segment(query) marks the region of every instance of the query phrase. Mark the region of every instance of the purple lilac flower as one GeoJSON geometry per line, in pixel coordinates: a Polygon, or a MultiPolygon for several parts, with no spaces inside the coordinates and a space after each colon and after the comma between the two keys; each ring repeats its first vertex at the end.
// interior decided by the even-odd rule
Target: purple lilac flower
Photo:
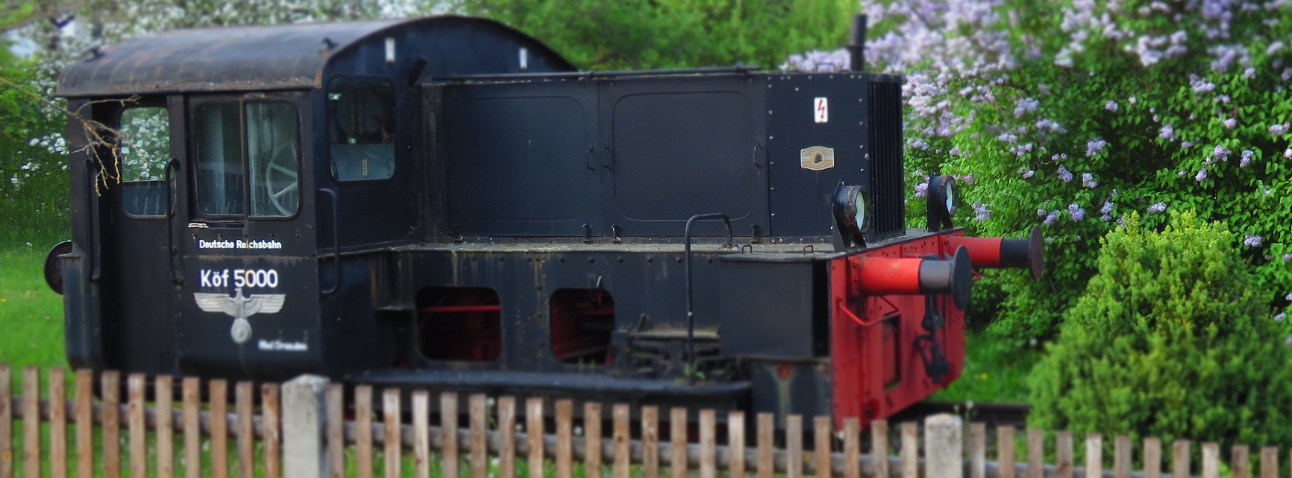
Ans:
{"type": "Polygon", "coordinates": [[[1182,169],[1177,172],[1177,176],[1182,177],[1186,176],[1186,171],[1182,169]]]}
{"type": "Polygon", "coordinates": [[[976,214],[974,221],[985,221],[990,219],[991,212],[985,204],[978,203],[974,203],[972,206],[976,214]]]}
{"type": "Polygon", "coordinates": [[[1066,183],[1070,182],[1073,178],[1073,174],[1068,171],[1064,166],[1060,165],[1058,169],[1058,173],[1059,179],[1066,183]]]}
{"type": "Polygon", "coordinates": [[[1070,216],[1073,221],[1080,221],[1084,219],[1085,210],[1081,208],[1075,204],[1069,204],[1068,209],[1070,216]]]}
{"type": "Polygon", "coordinates": [[[1152,205],[1148,208],[1148,213],[1160,213],[1165,212],[1167,206],[1165,202],[1159,202],[1152,205]]]}
{"type": "Polygon", "coordinates": [[[1082,173],[1082,183],[1084,187],[1089,188],[1094,188],[1099,184],[1095,181],[1092,173],[1082,173]]]}
{"type": "Polygon", "coordinates": [[[1054,225],[1057,221],[1057,213],[1049,213],[1046,218],[1042,223],[1047,226],[1054,225]]]}
{"type": "Polygon", "coordinates": [[[1037,211],[1037,215],[1041,217],[1045,217],[1047,215],[1047,211],[1044,209],[1038,209],[1037,211]]]}
{"type": "MultiPolygon", "coordinates": [[[[1286,317],[1286,313],[1279,313],[1274,316],[1274,321],[1279,322],[1283,321],[1286,317]]],[[[1292,345],[1292,336],[1289,336],[1288,339],[1287,344],[1292,345]]]]}
{"type": "Polygon", "coordinates": [[[1207,168],[1203,167],[1205,168],[1201,168],[1194,178],[1198,182],[1204,182],[1207,178],[1207,168]]]}
{"type": "Polygon", "coordinates": [[[1268,129],[1271,134],[1276,135],[1282,135],[1286,133],[1288,129],[1288,125],[1286,123],[1280,124],[1271,125],[1268,129]]]}
{"type": "Polygon", "coordinates": [[[1283,254],[1282,259],[1286,262],[1292,262],[1292,253],[1287,253],[1283,254]]]}
{"type": "Polygon", "coordinates": [[[1039,101],[1029,97],[1027,98],[1020,99],[1014,111],[1015,117],[1021,117],[1024,113],[1033,112],[1036,110],[1039,105],[1039,101]]]}
{"type": "Polygon", "coordinates": [[[1115,205],[1110,201],[1105,201],[1099,212],[1106,215],[1111,213],[1115,205]]]}
{"type": "Polygon", "coordinates": [[[1127,100],[1132,104],[1137,104],[1137,98],[1133,96],[1132,96],[1127,100]]]}
{"type": "Polygon", "coordinates": [[[1236,119],[1232,118],[1228,118],[1223,121],[1224,126],[1228,129],[1233,129],[1236,125],[1236,119]]]}
{"type": "Polygon", "coordinates": [[[960,150],[958,147],[954,147],[950,149],[949,154],[952,156],[959,156],[960,154],[960,150]]]}
{"type": "Polygon", "coordinates": [[[1285,300],[1292,302],[1292,293],[1290,293],[1285,296],[1285,300]]]}
{"type": "Polygon", "coordinates": [[[1177,138],[1172,124],[1167,124],[1162,127],[1159,132],[1159,137],[1167,141],[1172,141],[1177,138]]]}
{"type": "Polygon", "coordinates": [[[1285,158],[1292,158],[1292,148],[1289,148],[1285,150],[1284,154],[1283,154],[1285,158]]]}
{"type": "Polygon", "coordinates": [[[1023,172],[1022,173],[1022,177],[1025,179],[1029,179],[1034,176],[1035,172],[1034,170],[1027,170],[1023,172]]]}
{"type": "Polygon", "coordinates": [[[1189,141],[1183,141],[1181,144],[1182,149],[1187,149],[1192,147],[1193,146],[1193,142],[1189,141]]]}
{"type": "Polygon", "coordinates": [[[1262,238],[1258,235],[1246,235],[1243,244],[1249,247],[1260,247],[1262,243],[1262,238]]]}
{"type": "Polygon", "coordinates": [[[1222,146],[1218,145],[1213,149],[1212,157],[1222,160],[1227,161],[1227,157],[1232,152],[1222,146]]]}
{"type": "Polygon", "coordinates": [[[1118,103],[1112,100],[1108,100],[1105,104],[1105,109],[1109,111],[1116,112],[1118,111],[1119,107],[1118,103]]]}
{"type": "Polygon", "coordinates": [[[1252,160],[1254,153],[1252,150],[1244,150],[1241,155],[1240,168],[1244,168],[1250,164],[1252,160]]]}
{"type": "Polygon", "coordinates": [[[1096,138],[1088,141],[1087,146],[1087,156],[1093,156],[1103,149],[1107,145],[1106,141],[1100,138],[1096,138]]]}
{"type": "Polygon", "coordinates": [[[915,193],[915,197],[919,198],[920,197],[925,197],[927,193],[928,183],[927,181],[922,183],[916,184],[914,187],[915,193]]]}

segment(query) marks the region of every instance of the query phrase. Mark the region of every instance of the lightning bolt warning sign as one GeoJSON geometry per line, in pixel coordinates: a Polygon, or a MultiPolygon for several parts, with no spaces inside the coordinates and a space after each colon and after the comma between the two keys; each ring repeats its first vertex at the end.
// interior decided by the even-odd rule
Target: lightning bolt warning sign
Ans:
{"type": "Polygon", "coordinates": [[[814,107],[815,123],[828,123],[828,101],[826,97],[816,97],[814,100],[814,107]]]}

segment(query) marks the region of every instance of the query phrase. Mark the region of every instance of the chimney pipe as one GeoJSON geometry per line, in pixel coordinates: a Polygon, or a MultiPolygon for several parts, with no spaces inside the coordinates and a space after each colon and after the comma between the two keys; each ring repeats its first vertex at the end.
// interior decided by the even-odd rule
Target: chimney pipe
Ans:
{"type": "Polygon", "coordinates": [[[865,55],[864,49],[865,45],[867,25],[867,16],[863,14],[854,15],[851,33],[851,41],[847,48],[850,54],[850,67],[851,71],[859,72],[864,71],[865,55]]]}

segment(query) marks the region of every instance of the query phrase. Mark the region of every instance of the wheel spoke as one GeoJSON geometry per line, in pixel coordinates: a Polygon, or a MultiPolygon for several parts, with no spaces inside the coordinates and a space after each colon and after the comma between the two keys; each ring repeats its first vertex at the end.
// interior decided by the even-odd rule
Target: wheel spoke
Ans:
{"type": "Polygon", "coordinates": [[[294,191],[298,189],[298,183],[292,183],[292,184],[282,189],[277,192],[272,194],[272,197],[276,199],[289,192],[294,191]]]}
{"type": "Polygon", "coordinates": [[[298,176],[298,172],[293,169],[291,169],[271,163],[269,166],[272,169],[280,172],[292,179],[296,179],[298,176]]]}

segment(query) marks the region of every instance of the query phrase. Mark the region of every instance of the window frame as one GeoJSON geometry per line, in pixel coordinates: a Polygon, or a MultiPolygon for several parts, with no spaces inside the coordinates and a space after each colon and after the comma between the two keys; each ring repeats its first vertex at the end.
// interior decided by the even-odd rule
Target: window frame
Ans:
{"type": "Polygon", "coordinates": [[[215,223],[241,223],[247,221],[291,221],[301,216],[307,197],[303,180],[304,172],[303,143],[304,123],[301,116],[300,100],[292,97],[265,96],[267,92],[253,92],[248,94],[190,97],[187,105],[186,118],[189,125],[197,125],[197,111],[205,105],[236,105],[238,116],[239,163],[242,174],[242,199],[244,203],[243,212],[228,214],[213,214],[203,211],[202,186],[197,176],[200,166],[196,139],[201,132],[190,126],[186,148],[192,173],[186,176],[192,181],[190,214],[192,218],[215,223]],[[260,103],[286,104],[292,108],[295,124],[294,135],[295,161],[299,199],[295,211],[290,215],[256,215],[252,214],[251,167],[251,156],[249,144],[247,105],[260,103]]]}
{"type": "MultiPolygon", "coordinates": [[[[120,132],[123,128],[123,120],[127,111],[134,109],[154,108],[163,111],[167,118],[166,132],[168,147],[167,158],[162,166],[163,179],[144,181],[125,179],[126,174],[121,149],[123,145],[121,137],[115,137],[112,146],[117,157],[118,164],[116,168],[121,193],[118,195],[121,202],[120,209],[128,217],[134,219],[165,219],[176,212],[178,205],[178,185],[180,178],[176,175],[172,175],[169,190],[171,195],[169,209],[159,214],[135,214],[126,204],[127,189],[134,188],[133,184],[160,182],[165,187],[165,176],[170,161],[177,159],[175,153],[172,134],[173,130],[173,123],[169,106],[164,97],[143,99],[131,104],[123,104],[121,109],[116,111],[114,127],[120,132]]],[[[166,200],[163,194],[162,200],[166,200]]]]}

